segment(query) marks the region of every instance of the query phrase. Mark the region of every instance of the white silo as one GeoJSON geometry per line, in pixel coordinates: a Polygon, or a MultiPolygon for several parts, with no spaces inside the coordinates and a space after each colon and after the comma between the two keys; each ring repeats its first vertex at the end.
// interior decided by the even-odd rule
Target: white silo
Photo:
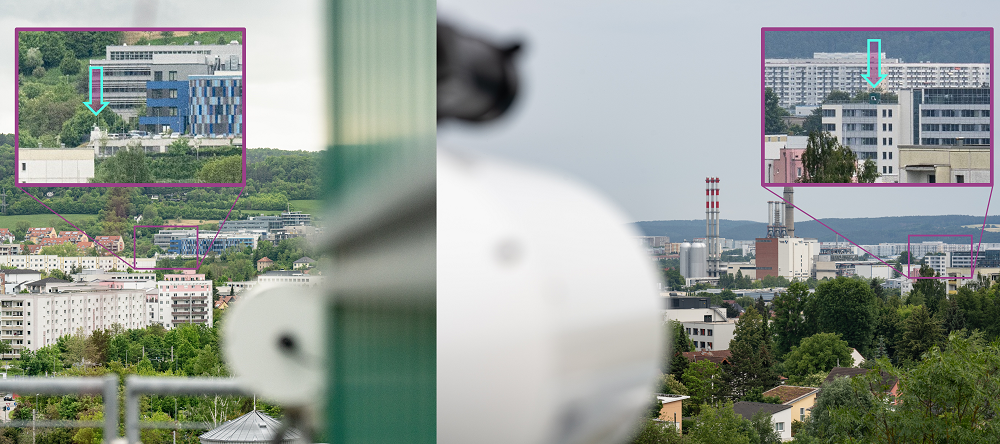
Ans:
{"type": "Polygon", "coordinates": [[[680,274],[685,278],[692,277],[689,275],[690,269],[690,257],[691,243],[687,242],[683,242],[680,247],[679,259],[680,267],[680,274]]]}
{"type": "Polygon", "coordinates": [[[688,268],[691,272],[691,276],[685,276],[691,278],[696,278],[707,277],[707,253],[706,244],[698,242],[696,243],[692,243],[689,255],[689,263],[688,268]]]}

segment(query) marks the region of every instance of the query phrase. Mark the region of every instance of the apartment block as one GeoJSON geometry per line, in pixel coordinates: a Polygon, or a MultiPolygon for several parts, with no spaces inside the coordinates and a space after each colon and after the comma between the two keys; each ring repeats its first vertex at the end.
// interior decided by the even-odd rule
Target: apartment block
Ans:
{"type": "Polygon", "coordinates": [[[213,301],[212,281],[206,280],[204,274],[197,274],[192,269],[179,274],[170,274],[164,275],[164,280],[156,283],[156,291],[151,291],[146,299],[147,319],[148,323],[158,323],[168,329],[185,324],[199,324],[211,326],[213,322],[212,300],[213,301]]]}
{"type": "MultiPolygon", "coordinates": [[[[764,86],[773,89],[778,96],[780,106],[787,108],[797,105],[816,106],[833,91],[844,91],[853,95],[860,91],[866,91],[871,88],[862,77],[868,71],[868,53],[829,53],[817,52],[812,58],[792,59],[764,59],[764,86]]],[[[942,63],[904,62],[899,59],[886,57],[882,52],[881,59],[882,73],[886,75],[883,85],[889,91],[924,88],[963,88],[988,87],[991,80],[989,63],[942,63]]]]}
{"type": "Polygon", "coordinates": [[[898,144],[903,143],[900,138],[901,131],[902,109],[898,103],[832,103],[822,105],[822,120],[823,130],[830,133],[842,144],[850,148],[857,156],[859,163],[868,160],[874,160],[881,175],[879,181],[885,183],[898,183],[899,163],[898,144]]]}
{"type": "Polygon", "coordinates": [[[74,268],[81,270],[88,269],[95,269],[105,271],[115,271],[128,269],[130,264],[140,268],[155,268],[156,258],[126,258],[127,263],[115,256],[90,256],[62,257],[54,255],[0,255],[0,265],[22,269],[30,269],[42,271],[60,270],[66,273],[71,273],[74,268]]]}

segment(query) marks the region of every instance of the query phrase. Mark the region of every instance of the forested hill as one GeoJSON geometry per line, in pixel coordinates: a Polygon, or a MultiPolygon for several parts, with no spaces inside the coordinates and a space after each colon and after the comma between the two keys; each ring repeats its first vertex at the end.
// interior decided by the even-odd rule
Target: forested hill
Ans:
{"type": "Polygon", "coordinates": [[[919,62],[924,61],[948,63],[989,63],[991,43],[989,33],[985,31],[881,31],[877,32],[863,31],[770,31],[765,33],[765,58],[811,58],[814,52],[865,52],[866,39],[882,39],[882,51],[890,58],[899,58],[906,62],[919,62]]]}
{"type": "MultiPolygon", "coordinates": [[[[869,218],[838,218],[820,219],[827,225],[857,244],[877,244],[883,242],[907,242],[907,234],[964,234],[973,235],[976,242],[980,240],[980,229],[984,221],[983,216],[955,215],[943,216],[912,216],[869,218]],[[962,228],[966,225],[977,225],[977,228],[962,228]]],[[[675,242],[705,237],[705,220],[693,220],[647,221],[633,223],[639,230],[647,235],[667,235],[675,242]]],[[[749,240],[766,235],[766,224],[762,222],[722,219],[720,223],[720,234],[724,239],[749,240]]],[[[815,238],[821,241],[834,241],[838,238],[835,233],[812,220],[795,222],[795,233],[797,237],[815,238]]],[[[913,238],[914,243],[925,240],[944,241],[950,243],[967,243],[969,238],[936,238],[913,238]]],[[[986,232],[982,238],[982,242],[1000,242],[1000,233],[986,232]]],[[[1000,216],[989,216],[987,224],[1000,224],[1000,216]]]]}

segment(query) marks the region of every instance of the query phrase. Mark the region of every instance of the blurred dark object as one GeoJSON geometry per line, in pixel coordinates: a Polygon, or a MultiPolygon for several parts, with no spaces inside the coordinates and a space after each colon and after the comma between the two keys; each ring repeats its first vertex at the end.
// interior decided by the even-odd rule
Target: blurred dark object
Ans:
{"type": "Polygon", "coordinates": [[[522,46],[520,42],[501,45],[491,43],[477,36],[467,34],[439,20],[437,27],[437,120],[452,118],[466,121],[483,122],[498,118],[510,107],[517,93],[518,81],[513,59],[522,46]]]}

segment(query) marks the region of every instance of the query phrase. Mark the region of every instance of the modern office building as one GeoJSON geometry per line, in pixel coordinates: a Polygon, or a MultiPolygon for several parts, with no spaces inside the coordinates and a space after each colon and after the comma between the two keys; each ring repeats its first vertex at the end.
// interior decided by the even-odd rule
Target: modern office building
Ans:
{"type": "Polygon", "coordinates": [[[194,75],[188,77],[190,100],[190,122],[189,126],[193,134],[212,136],[218,135],[235,136],[243,136],[243,81],[241,72],[221,72],[214,75],[194,75]]]}
{"type": "Polygon", "coordinates": [[[197,238],[193,236],[184,238],[172,239],[167,253],[189,256],[198,255],[203,256],[210,253],[220,254],[227,249],[235,247],[240,249],[248,247],[253,248],[257,247],[258,237],[254,235],[231,233],[202,233],[197,238]]]}
{"type": "Polygon", "coordinates": [[[822,120],[823,130],[835,136],[840,143],[852,149],[856,153],[859,163],[869,159],[876,162],[878,172],[882,174],[877,181],[884,183],[898,182],[899,170],[898,144],[903,143],[900,139],[902,129],[900,125],[903,114],[899,103],[882,103],[875,101],[869,103],[830,103],[822,105],[822,120]]]}
{"type": "Polygon", "coordinates": [[[140,107],[146,104],[149,90],[146,82],[186,82],[191,75],[211,75],[218,71],[238,71],[242,70],[243,46],[236,41],[226,45],[157,45],[135,46],[124,45],[106,47],[106,58],[102,60],[90,60],[90,67],[103,67],[104,85],[104,98],[110,103],[108,107],[116,113],[127,119],[137,118],[140,107]]]}
{"type": "Polygon", "coordinates": [[[278,216],[254,216],[247,219],[237,220],[229,220],[224,222],[221,228],[222,232],[230,231],[253,230],[268,230],[279,229],[284,226],[282,217],[278,216]]]}
{"type": "Polygon", "coordinates": [[[990,183],[991,149],[989,145],[963,145],[961,138],[958,145],[945,146],[915,145],[905,145],[899,147],[900,183],[990,183]]]}
{"type": "Polygon", "coordinates": [[[283,212],[281,215],[282,225],[283,227],[292,226],[306,226],[311,225],[311,215],[302,213],[299,211],[292,211],[290,212],[283,212]]]}
{"type": "MultiPolygon", "coordinates": [[[[868,53],[814,53],[813,58],[795,59],[764,59],[764,86],[773,89],[779,97],[779,104],[786,109],[796,105],[818,106],[832,91],[844,91],[853,95],[860,91],[866,91],[871,88],[862,76],[867,73],[868,53]]],[[[906,89],[933,88],[971,88],[988,86],[991,80],[989,63],[906,63],[899,59],[889,58],[882,52],[881,65],[886,78],[883,83],[885,89],[894,92],[906,89]]]]}
{"type": "Polygon", "coordinates": [[[903,112],[899,125],[902,131],[899,138],[900,144],[911,145],[957,145],[959,140],[963,140],[965,145],[990,145],[990,88],[918,88],[898,92],[899,103],[903,112]]]}
{"type": "Polygon", "coordinates": [[[153,235],[153,244],[158,247],[162,248],[164,250],[169,250],[171,240],[193,237],[197,235],[197,230],[191,229],[161,229],[159,232],[153,235]]]}
{"type": "Polygon", "coordinates": [[[95,177],[95,171],[94,152],[88,148],[30,148],[20,147],[18,151],[18,179],[20,183],[87,183],[95,177]]]}
{"type": "MultiPolygon", "coordinates": [[[[976,255],[975,268],[1000,268],[1000,250],[986,250],[984,251],[978,251],[976,255]]],[[[972,253],[968,251],[955,252],[950,254],[950,263],[947,267],[956,268],[971,268],[972,253]]],[[[947,275],[943,271],[942,276],[947,275]]],[[[927,256],[928,259],[933,256],[927,256]]]]}
{"type": "Polygon", "coordinates": [[[189,126],[190,106],[188,81],[151,81],[146,83],[146,109],[145,116],[139,116],[139,128],[151,134],[165,133],[167,132],[183,134],[189,133],[189,126]]]}
{"type": "Polygon", "coordinates": [[[148,322],[161,324],[168,329],[185,324],[200,324],[211,326],[213,322],[213,300],[212,281],[206,280],[204,274],[197,274],[192,269],[179,274],[170,274],[164,275],[164,280],[156,283],[157,291],[151,292],[147,301],[148,322]]]}

